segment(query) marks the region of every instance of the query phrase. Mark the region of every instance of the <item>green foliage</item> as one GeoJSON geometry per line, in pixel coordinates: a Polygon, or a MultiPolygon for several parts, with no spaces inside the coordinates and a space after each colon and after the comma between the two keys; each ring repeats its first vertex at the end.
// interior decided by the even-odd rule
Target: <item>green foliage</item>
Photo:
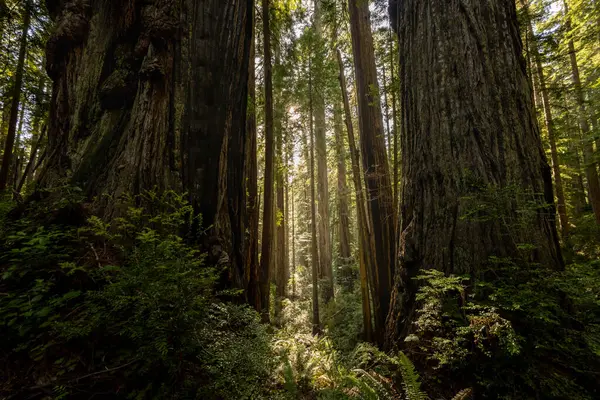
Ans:
{"type": "Polygon", "coordinates": [[[400,352],[398,356],[398,363],[402,377],[402,385],[408,400],[428,400],[429,398],[421,389],[420,377],[411,361],[404,353],[400,352]]]}
{"type": "Polygon", "coordinates": [[[540,393],[549,398],[590,399],[590,388],[594,387],[594,370],[598,371],[598,318],[599,314],[597,284],[599,278],[597,270],[589,265],[572,265],[565,271],[551,271],[538,266],[522,266],[505,259],[492,258],[483,276],[493,272],[494,278],[491,282],[482,281],[474,282],[467,277],[446,276],[439,271],[427,271],[418,278],[422,283],[417,297],[418,309],[413,332],[405,340],[407,350],[424,370],[427,383],[437,387],[447,385],[455,375],[473,377],[459,383],[475,387],[482,398],[534,398],[540,393]]]}
{"type": "MultiPolygon", "coordinates": [[[[222,302],[215,297],[215,283],[220,272],[205,264],[203,256],[175,233],[188,222],[189,208],[182,197],[169,192],[161,194],[147,192],[142,198],[128,199],[123,203],[124,215],[109,224],[95,216],[88,216],[86,226],[66,225],[58,219],[37,227],[29,218],[24,217],[15,222],[4,219],[0,261],[1,282],[0,312],[3,360],[7,382],[0,392],[25,396],[40,390],[53,389],[57,398],[65,398],[83,388],[94,388],[95,392],[116,393],[125,398],[176,398],[233,399],[257,397],[270,368],[269,337],[255,312],[246,307],[222,302]],[[148,205],[143,208],[132,206],[141,203],[148,205]]],[[[60,216],[62,208],[76,209],[77,203],[65,204],[62,199],[52,205],[34,206],[26,215],[35,216],[43,206],[46,212],[60,216]]]]}

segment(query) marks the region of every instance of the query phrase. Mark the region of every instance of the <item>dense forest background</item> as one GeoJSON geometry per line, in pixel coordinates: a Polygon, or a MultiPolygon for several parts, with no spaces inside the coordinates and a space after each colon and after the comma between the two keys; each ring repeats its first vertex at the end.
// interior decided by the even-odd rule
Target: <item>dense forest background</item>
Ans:
{"type": "Polygon", "coordinates": [[[600,0],[243,0],[0,0],[0,398],[13,399],[188,399],[598,399],[600,393],[600,0]]]}

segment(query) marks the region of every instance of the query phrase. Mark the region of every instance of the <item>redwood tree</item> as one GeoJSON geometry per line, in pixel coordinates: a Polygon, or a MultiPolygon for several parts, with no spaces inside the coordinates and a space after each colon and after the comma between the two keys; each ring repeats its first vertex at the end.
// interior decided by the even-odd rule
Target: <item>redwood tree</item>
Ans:
{"type": "Polygon", "coordinates": [[[237,0],[223,4],[220,0],[194,1],[157,0],[150,2],[105,2],[76,0],[64,1],[46,0],[47,7],[56,27],[46,46],[46,69],[53,82],[48,131],[48,158],[37,180],[44,187],[50,187],[65,180],[82,188],[90,203],[108,220],[124,212],[120,207],[119,196],[126,194],[138,194],[148,190],[173,190],[188,194],[196,215],[201,215],[202,227],[194,226],[191,233],[207,249],[210,260],[231,266],[229,278],[236,286],[243,287],[244,268],[245,196],[245,168],[247,88],[249,55],[252,33],[252,0],[237,0]]]}
{"type": "Polygon", "coordinates": [[[396,253],[395,214],[392,187],[385,143],[383,124],[378,85],[370,20],[369,3],[365,1],[355,1],[349,0],[349,9],[353,52],[355,68],[360,131],[360,144],[367,194],[368,209],[375,246],[375,270],[371,271],[374,289],[373,301],[374,307],[375,327],[378,341],[382,342],[384,325],[388,310],[396,261],[396,253]]]}
{"type": "Polygon", "coordinates": [[[389,348],[398,342],[412,330],[417,283],[413,279],[423,268],[434,268],[451,274],[479,273],[492,256],[528,263],[535,262],[556,270],[563,267],[555,221],[551,173],[542,146],[524,60],[514,1],[390,0],[391,16],[399,37],[402,108],[402,142],[401,265],[397,271],[391,308],[387,323],[386,341],[389,348]]]}

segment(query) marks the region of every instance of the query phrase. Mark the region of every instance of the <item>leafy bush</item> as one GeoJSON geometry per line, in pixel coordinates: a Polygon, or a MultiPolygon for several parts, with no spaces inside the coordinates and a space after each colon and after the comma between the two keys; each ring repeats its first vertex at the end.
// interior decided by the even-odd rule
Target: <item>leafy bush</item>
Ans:
{"type": "Polygon", "coordinates": [[[479,398],[547,398],[592,399],[598,388],[598,381],[594,377],[600,369],[598,346],[599,295],[597,290],[598,270],[585,266],[571,266],[565,271],[551,271],[535,265],[519,266],[509,260],[491,258],[489,266],[494,275],[493,282],[479,281],[475,283],[468,277],[446,276],[438,271],[427,271],[417,279],[423,282],[417,296],[418,308],[413,333],[405,339],[407,352],[418,364],[427,384],[435,392],[449,394],[461,387],[455,385],[473,386],[479,398]]]}
{"type": "Polygon", "coordinates": [[[175,398],[234,399],[258,397],[270,368],[270,338],[253,310],[246,307],[222,302],[216,298],[215,282],[220,272],[204,264],[203,256],[176,234],[189,222],[190,209],[181,196],[171,192],[160,194],[149,192],[141,199],[126,199],[123,216],[109,225],[93,215],[88,217],[85,225],[63,222],[64,209],[83,214],[87,212],[78,199],[68,202],[31,204],[15,222],[5,218],[0,241],[0,293],[0,332],[5,381],[0,393],[21,396],[52,393],[55,397],[74,396],[79,393],[113,393],[116,398],[175,398]],[[136,203],[145,204],[144,208],[134,207],[136,203]]]}

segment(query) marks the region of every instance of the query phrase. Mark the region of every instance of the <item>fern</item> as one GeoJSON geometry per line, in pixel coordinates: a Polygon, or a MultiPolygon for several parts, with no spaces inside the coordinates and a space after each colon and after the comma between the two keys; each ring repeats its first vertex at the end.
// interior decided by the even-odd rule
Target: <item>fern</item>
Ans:
{"type": "Polygon", "coordinates": [[[467,388],[467,389],[462,390],[454,396],[452,400],[469,400],[473,398],[473,391],[471,388],[467,388]]]}
{"type": "Polygon", "coordinates": [[[287,392],[294,396],[296,396],[298,389],[295,378],[293,368],[287,356],[284,361],[283,372],[284,382],[284,386],[287,392]]]}
{"type": "Polygon", "coordinates": [[[427,400],[430,398],[421,389],[421,384],[419,381],[420,377],[413,364],[410,360],[404,353],[400,352],[397,358],[400,371],[403,381],[402,385],[408,400],[427,400]]]}

